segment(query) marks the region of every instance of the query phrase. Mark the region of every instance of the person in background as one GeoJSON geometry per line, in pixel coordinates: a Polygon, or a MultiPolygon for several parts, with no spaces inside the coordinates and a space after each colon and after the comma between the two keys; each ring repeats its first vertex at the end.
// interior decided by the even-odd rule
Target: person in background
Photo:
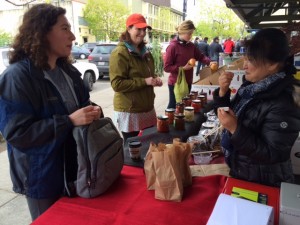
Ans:
{"type": "Polygon", "coordinates": [[[234,48],[234,52],[243,52],[244,51],[245,43],[245,39],[244,38],[240,38],[236,43],[234,48]]]}
{"type": "Polygon", "coordinates": [[[10,172],[14,192],[26,195],[26,197],[32,220],[36,219],[64,194],[64,181],[71,182],[76,180],[77,170],[77,155],[76,144],[71,131],[76,126],[86,125],[99,118],[101,113],[100,107],[91,105],[89,92],[84,86],[80,73],[71,63],[70,53],[75,36],[71,31],[69,23],[65,15],[67,11],[63,8],[54,6],[50,4],[35,4],[24,15],[22,23],[11,47],[15,49],[10,54],[9,60],[10,65],[2,75],[0,81],[0,129],[7,142],[7,149],[10,166],[10,172]],[[65,172],[68,177],[63,177],[65,172]]]}
{"type": "Polygon", "coordinates": [[[281,30],[273,28],[259,30],[252,39],[246,42],[246,55],[244,61],[245,79],[247,80],[242,84],[234,98],[230,101],[230,84],[234,75],[229,72],[224,72],[219,78],[220,88],[214,92],[214,106],[217,111],[219,120],[224,129],[222,134],[221,143],[225,155],[225,159],[230,168],[230,175],[235,178],[263,184],[271,186],[280,186],[281,182],[294,182],[292,167],[290,157],[291,149],[295,141],[299,134],[300,122],[300,83],[293,76],[297,70],[289,61],[290,51],[288,41],[285,35],[281,30]],[[219,107],[230,107],[228,113],[219,107]]]}
{"type": "MultiPolygon", "coordinates": [[[[209,57],[209,46],[207,42],[208,42],[208,37],[205,37],[203,40],[198,43],[198,47],[201,52],[206,56],[209,57]]],[[[200,71],[200,70],[204,68],[206,64],[205,63],[201,63],[199,60],[197,64],[196,76],[198,76],[200,71]]]]}
{"type": "Polygon", "coordinates": [[[140,14],[131,14],[126,21],[126,31],[121,34],[118,45],[111,54],[109,71],[111,86],[115,92],[113,101],[114,105],[114,121],[117,125],[118,129],[122,132],[125,144],[127,138],[137,136],[141,130],[156,125],[156,113],[154,107],[154,100],[155,98],[154,87],[162,86],[162,81],[154,72],[154,61],[150,52],[146,50],[144,39],[146,33],[146,29],[152,29],[146,22],[145,18],[140,14]]]}
{"type": "Polygon", "coordinates": [[[235,43],[233,42],[231,37],[229,37],[224,43],[223,47],[224,49],[224,53],[229,54],[231,57],[232,55],[232,53],[234,49],[235,45],[235,43]]]}
{"type": "Polygon", "coordinates": [[[209,54],[211,61],[214,61],[219,63],[219,53],[223,52],[222,46],[219,43],[219,39],[220,38],[216,37],[214,39],[213,37],[213,42],[210,44],[209,49],[209,54]]]}
{"type": "Polygon", "coordinates": [[[178,36],[171,41],[166,51],[166,55],[164,67],[164,71],[170,73],[168,79],[169,95],[169,99],[168,108],[175,108],[176,104],[175,96],[174,91],[174,86],[176,82],[178,74],[179,67],[182,67],[185,72],[186,80],[188,84],[190,91],[193,80],[193,70],[194,66],[191,65],[187,62],[192,58],[193,58],[207,65],[210,63],[210,59],[200,52],[200,50],[190,41],[192,37],[195,27],[191,20],[185,20],[176,28],[178,36]]]}
{"type": "Polygon", "coordinates": [[[194,45],[198,46],[200,39],[199,37],[196,37],[194,41],[194,45]]]}

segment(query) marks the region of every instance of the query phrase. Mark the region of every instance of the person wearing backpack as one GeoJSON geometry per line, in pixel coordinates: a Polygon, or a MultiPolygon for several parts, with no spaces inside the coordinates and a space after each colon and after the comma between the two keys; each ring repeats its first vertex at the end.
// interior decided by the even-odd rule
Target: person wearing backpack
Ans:
{"type": "Polygon", "coordinates": [[[83,83],[80,72],[72,65],[70,56],[72,43],[76,38],[70,29],[70,25],[66,17],[66,9],[48,4],[35,4],[24,15],[22,23],[12,45],[13,51],[10,52],[10,65],[3,73],[0,80],[0,130],[7,142],[7,149],[10,166],[10,172],[14,192],[25,195],[32,219],[33,221],[45,211],[64,194],[65,168],[68,181],[75,181],[77,173],[77,157],[76,144],[72,134],[73,128],[77,126],[86,125],[99,118],[101,114],[100,106],[91,106],[89,92],[83,83]]]}

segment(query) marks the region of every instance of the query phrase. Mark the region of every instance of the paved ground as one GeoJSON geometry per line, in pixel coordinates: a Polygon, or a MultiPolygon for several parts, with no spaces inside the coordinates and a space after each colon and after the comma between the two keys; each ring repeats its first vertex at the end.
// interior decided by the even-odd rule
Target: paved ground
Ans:
{"type": "MultiPolygon", "coordinates": [[[[10,180],[9,171],[9,165],[7,157],[6,147],[4,143],[0,143],[0,225],[25,225],[30,224],[31,220],[29,212],[27,206],[25,197],[21,195],[15,194],[12,190],[12,185],[10,180]]],[[[110,88],[100,91],[96,93],[91,92],[91,100],[98,104],[102,106],[105,116],[112,117],[113,115],[113,107],[112,102],[114,91],[110,88]]],[[[168,102],[168,98],[167,75],[162,78],[164,83],[163,87],[156,87],[155,90],[156,96],[155,103],[155,107],[158,115],[163,114],[168,102]]]]}

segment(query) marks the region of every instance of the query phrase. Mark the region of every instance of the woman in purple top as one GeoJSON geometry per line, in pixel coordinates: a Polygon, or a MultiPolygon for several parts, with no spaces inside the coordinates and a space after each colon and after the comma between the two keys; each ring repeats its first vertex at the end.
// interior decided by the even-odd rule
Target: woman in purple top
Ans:
{"type": "Polygon", "coordinates": [[[193,33],[196,28],[191,20],[187,20],[182,22],[176,29],[178,34],[170,43],[166,51],[166,54],[164,67],[164,71],[170,73],[168,80],[169,94],[169,101],[168,108],[176,108],[176,103],[174,91],[174,86],[176,82],[178,74],[179,67],[182,67],[185,72],[186,79],[190,90],[191,90],[191,86],[193,81],[193,70],[194,66],[189,65],[188,62],[191,58],[195,58],[196,60],[209,65],[210,59],[203,54],[201,52],[194,44],[190,41],[193,35],[193,33]]]}

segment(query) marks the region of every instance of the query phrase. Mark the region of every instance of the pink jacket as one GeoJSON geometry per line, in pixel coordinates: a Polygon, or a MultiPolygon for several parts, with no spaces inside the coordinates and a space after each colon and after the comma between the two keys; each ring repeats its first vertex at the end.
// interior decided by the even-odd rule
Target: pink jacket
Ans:
{"type": "MultiPolygon", "coordinates": [[[[174,85],[176,82],[179,69],[179,67],[184,66],[186,65],[188,61],[192,58],[195,58],[196,60],[206,64],[209,65],[210,61],[210,59],[201,53],[199,49],[191,42],[183,43],[174,38],[175,39],[171,40],[170,44],[167,48],[166,53],[164,67],[164,71],[170,73],[168,80],[168,85],[174,85]]],[[[189,70],[185,70],[186,79],[188,84],[192,84],[193,82],[193,69],[189,70]]]]}

